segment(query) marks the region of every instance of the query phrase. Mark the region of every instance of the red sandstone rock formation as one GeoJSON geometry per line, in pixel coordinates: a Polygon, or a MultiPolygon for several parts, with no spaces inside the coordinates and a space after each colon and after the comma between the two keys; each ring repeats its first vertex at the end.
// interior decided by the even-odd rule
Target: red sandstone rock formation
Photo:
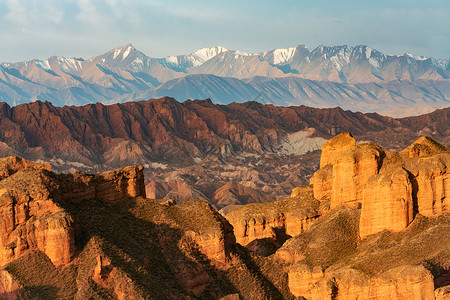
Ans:
{"type": "Polygon", "coordinates": [[[96,174],[94,178],[95,186],[95,198],[103,201],[114,202],[122,200],[127,197],[131,198],[136,197],[146,197],[144,180],[143,167],[126,167],[112,171],[105,172],[96,174]]]}
{"type": "MultiPolygon", "coordinates": [[[[324,276],[306,291],[309,293],[307,299],[312,299],[316,300],[323,299],[386,299],[434,299],[434,285],[432,273],[421,266],[401,266],[385,272],[375,277],[371,278],[363,273],[352,269],[346,269],[324,276]]],[[[295,278],[291,274],[291,278],[295,278]]]]}
{"type": "Polygon", "coordinates": [[[331,209],[341,204],[348,204],[354,202],[362,203],[360,235],[362,237],[387,229],[398,231],[405,229],[412,221],[415,213],[431,216],[441,213],[447,210],[449,198],[447,192],[450,188],[449,177],[447,167],[450,163],[450,154],[446,148],[427,137],[421,138],[412,145],[398,154],[393,152],[387,151],[373,144],[363,144],[356,146],[355,141],[347,132],[334,137],[322,147],[321,169],[317,171],[311,181],[314,187],[314,196],[320,200],[331,199],[331,209]]]}
{"type": "Polygon", "coordinates": [[[128,167],[91,176],[78,173],[70,176],[66,175],[56,176],[47,170],[50,166],[37,164],[15,157],[8,157],[0,160],[3,174],[9,174],[9,176],[0,181],[0,246],[1,250],[0,265],[3,265],[23,255],[31,250],[38,249],[46,254],[55,265],[71,263],[76,254],[75,237],[76,229],[73,219],[60,205],[60,201],[76,201],[82,199],[95,199],[114,202],[129,197],[145,196],[143,168],[128,167]]]}
{"type": "Polygon", "coordinates": [[[7,300],[22,300],[33,299],[28,292],[24,290],[22,286],[14,279],[8,271],[4,270],[0,270],[0,299],[7,300]]]}
{"type": "Polygon", "coordinates": [[[237,242],[245,246],[255,240],[262,239],[271,239],[276,243],[278,247],[285,241],[288,236],[294,236],[307,230],[316,220],[319,215],[318,208],[318,201],[312,200],[312,187],[298,187],[293,193],[293,197],[276,201],[270,203],[245,205],[232,211],[225,216],[234,227],[234,232],[237,242]]]}

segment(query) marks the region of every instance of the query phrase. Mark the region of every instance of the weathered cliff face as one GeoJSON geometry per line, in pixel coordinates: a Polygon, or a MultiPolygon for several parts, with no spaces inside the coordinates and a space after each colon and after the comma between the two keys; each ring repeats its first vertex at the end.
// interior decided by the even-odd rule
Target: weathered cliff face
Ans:
{"type": "Polygon", "coordinates": [[[211,297],[224,296],[231,290],[216,284],[220,280],[216,268],[227,270],[233,257],[231,252],[236,243],[232,225],[210,205],[203,201],[189,201],[176,205],[174,201],[145,199],[145,189],[142,167],[126,167],[112,171],[90,175],[79,172],[68,174],[54,174],[42,166],[17,158],[0,159],[0,164],[5,170],[5,176],[0,182],[0,264],[2,268],[0,275],[0,298],[19,299],[29,291],[41,298],[90,298],[100,291],[116,299],[143,298],[175,298],[195,295],[211,297]],[[32,285],[49,286],[53,288],[31,289],[32,285]],[[164,282],[168,277],[170,284],[164,282]]]}
{"type": "Polygon", "coordinates": [[[309,290],[310,295],[307,299],[369,299],[434,299],[434,286],[433,277],[430,271],[421,266],[402,266],[387,271],[377,276],[372,278],[361,272],[351,269],[345,269],[326,276],[314,284],[309,290]]]}
{"type": "Polygon", "coordinates": [[[407,229],[399,232],[385,231],[371,235],[361,241],[358,236],[359,216],[358,209],[338,207],[322,217],[307,231],[289,240],[274,255],[288,263],[293,263],[290,267],[288,273],[289,288],[293,295],[310,299],[435,299],[435,295],[443,296],[447,293],[445,286],[448,276],[450,248],[449,247],[450,237],[447,233],[450,228],[450,214],[445,214],[429,218],[421,216],[417,217],[407,229]]]}
{"type": "Polygon", "coordinates": [[[95,198],[99,200],[110,202],[114,202],[122,200],[126,198],[141,197],[146,197],[144,180],[143,167],[132,167],[130,166],[115,170],[96,174],[94,178],[95,186],[95,198]]]}
{"type": "Polygon", "coordinates": [[[27,168],[38,169],[44,169],[50,171],[52,167],[48,164],[41,164],[35,163],[25,159],[15,156],[11,156],[9,157],[5,157],[0,160],[0,180],[10,176],[19,171],[27,168]]]}
{"type": "Polygon", "coordinates": [[[342,203],[361,202],[363,187],[369,177],[378,173],[385,155],[384,150],[373,144],[364,144],[356,146],[356,140],[348,133],[341,133],[329,141],[322,147],[321,166],[320,170],[316,172],[310,181],[314,188],[314,194],[317,199],[331,199],[330,207],[333,208],[342,203]]]}
{"type": "Polygon", "coordinates": [[[360,226],[360,234],[361,238],[381,231],[385,229],[396,231],[404,230],[410,223],[413,219],[413,212],[412,185],[409,179],[409,175],[404,169],[398,168],[392,170],[372,177],[366,182],[363,192],[362,206],[360,226]]]}
{"type": "Polygon", "coordinates": [[[70,262],[75,254],[73,221],[70,216],[66,214],[62,208],[58,206],[52,198],[46,185],[49,173],[42,170],[27,169],[18,172],[0,182],[0,207],[1,211],[0,236],[0,246],[2,250],[0,264],[4,264],[23,255],[30,250],[38,249],[44,252],[56,264],[62,264],[70,262]]]}
{"type": "Polygon", "coordinates": [[[77,229],[72,217],[61,206],[62,201],[77,201],[81,199],[95,199],[113,202],[130,197],[145,196],[143,169],[135,167],[127,167],[115,171],[100,173],[94,176],[78,173],[70,175],[56,175],[48,171],[49,166],[37,164],[17,157],[8,157],[0,160],[0,166],[7,177],[0,181],[0,245],[1,251],[0,264],[3,265],[23,255],[31,250],[39,250],[45,253],[55,265],[71,263],[76,254],[75,237],[77,229]]]}
{"type": "Polygon", "coordinates": [[[450,162],[450,154],[445,147],[426,137],[421,138],[412,145],[399,153],[387,151],[373,144],[363,144],[356,146],[353,137],[347,133],[342,133],[325,144],[322,149],[321,167],[310,180],[314,187],[314,195],[316,199],[322,200],[331,199],[331,209],[341,204],[347,205],[353,202],[358,202],[362,204],[360,233],[361,238],[385,229],[397,231],[405,229],[413,220],[414,214],[419,213],[426,216],[432,216],[448,210],[448,194],[449,186],[447,166],[450,162]]]}
{"type": "Polygon", "coordinates": [[[449,210],[450,204],[450,174],[449,170],[450,162],[450,153],[440,153],[432,156],[422,157],[418,159],[406,159],[405,164],[410,174],[411,181],[413,185],[413,195],[417,200],[417,211],[421,214],[427,216],[431,216],[439,214],[449,210]]]}
{"type": "Polygon", "coordinates": [[[385,154],[383,150],[377,146],[372,144],[362,144],[337,155],[337,156],[332,164],[333,168],[331,203],[329,207],[333,208],[342,203],[362,202],[362,193],[364,185],[370,176],[377,174],[381,166],[382,160],[385,154]]]}
{"type": "Polygon", "coordinates": [[[322,146],[322,154],[320,164],[320,168],[321,168],[329,164],[332,164],[339,155],[349,150],[355,149],[356,141],[349,132],[345,132],[338,135],[331,139],[322,146]]]}
{"type": "Polygon", "coordinates": [[[234,227],[234,233],[236,237],[236,241],[242,245],[245,246],[255,240],[267,239],[272,240],[276,247],[280,247],[286,239],[305,231],[316,221],[319,215],[319,202],[313,199],[311,186],[296,188],[290,198],[283,199],[273,202],[261,204],[249,204],[236,209],[227,214],[226,217],[234,227]]]}
{"type": "Polygon", "coordinates": [[[0,270],[0,299],[9,300],[26,300],[31,298],[30,296],[11,275],[8,271],[4,270],[0,270]]]}

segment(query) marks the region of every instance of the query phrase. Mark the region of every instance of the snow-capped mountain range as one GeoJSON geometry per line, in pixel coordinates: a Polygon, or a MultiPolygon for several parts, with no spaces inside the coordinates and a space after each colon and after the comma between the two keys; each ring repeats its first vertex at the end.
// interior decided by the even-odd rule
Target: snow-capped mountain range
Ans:
{"type": "Polygon", "coordinates": [[[57,105],[80,105],[97,102],[110,103],[147,99],[151,97],[171,96],[179,100],[209,98],[218,103],[240,102],[254,100],[281,105],[306,105],[320,107],[340,106],[346,109],[383,112],[393,115],[412,114],[450,105],[450,59],[438,59],[412,55],[408,53],[401,55],[387,55],[367,46],[338,46],[330,47],[320,46],[311,50],[303,45],[252,54],[219,46],[200,49],[188,55],[170,56],[163,58],[151,58],[129,44],[111,50],[106,53],[86,60],[79,58],[51,57],[45,60],[33,60],[25,62],[0,64],[0,100],[13,105],[38,100],[48,100],[57,105]]]}

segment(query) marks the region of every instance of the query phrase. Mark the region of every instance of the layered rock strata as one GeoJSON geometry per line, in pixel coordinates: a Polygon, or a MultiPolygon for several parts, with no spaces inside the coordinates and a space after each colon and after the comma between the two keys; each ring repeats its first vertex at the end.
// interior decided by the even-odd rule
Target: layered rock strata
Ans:
{"type": "Polygon", "coordinates": [[[420,138],[412,145],[399,153],[391,152],[373,144],[366,144],[356,145],[353,137],[348,133],[342,133],[327,142],[322,148],[321,167],[310,180],[313,187],[315,198],[319,200],[330,200],[330,207],[334,208],[341,204],[346,205],[356,202],[362,203],[360,235],[362,237],[387,229],[398,231],[405,229],[411,222],[417,213],[427,216],[432,216],[447,211],[450,203],[450,192],[449,174],[446,167],[450,164],[450,153],[445,147],[427,137],[420,138]]]}
{"type": "Polygon", "coordinates": [[[0,182],[0,264],[0,298],[19,299],[29,291],[42,298],[74,297],[89,298],[99,291],[117,299],[148,298],[152,294],[160,295],[155,298],[174,298],[194,295],[200,297],[205,293],[211,297],[225,296],[231,289],[214,286],[214,292],[207,289],[218,276],[214,268],[228,268],[233,256],[231,252],[236,243],[232,225],[209,204],[203,201],[186,201],[176,206],[174,201],[145,199],[143,167],[126,167],[93,175],[77,172],[70,174],[54,174],[44,166],[14,157],[0,159],[5,176],[0,182]],[[176,286],[154,292],[153,280],[157,282],[159,288],[165,285],[160,278],[170,278],[176,286]],[[43,288],[29,288],[40,281],[43,288]],[[153,287],[143,289],[142,285],[153,287]],[[46,285],[53,287],[46,290],[46,285]]]}
{"type": "Polygon", "coordinates": [[[8,157],[0,160],[1,171],[6,177],[0,181],[0,245],[1,251],[0,266],[21,256],[31,250],[38,249],[46,254],[55,265],[70,263],[76,255],[75,236],[77,229],[73,219],[60,205],[65,201],[77,201],[81,199],[95,199],[114,202],[130,197],[145,196],[145,190],[143,174],[143,168],[127,167],[113,171],[98,174],[93,176],[80,173],[69,175],[56,175],[48,171],[49,166],[37,164],[17,157],[8,157]]]}
{"type": "Polygon", "coordinates": [[[301,187],[296,188],[291,197],[273,202],[261,204],[249,204],[231,211],[226,217],[234,227],[234,232],[237,242],[244,246],[255,240],[262,239],[271,239],[280,245],[285,241],[287,237],[296,235],[307,230],[316,220],[320,214],[319,211],[319,202],[312,199],[312,186],[301,187]]]}

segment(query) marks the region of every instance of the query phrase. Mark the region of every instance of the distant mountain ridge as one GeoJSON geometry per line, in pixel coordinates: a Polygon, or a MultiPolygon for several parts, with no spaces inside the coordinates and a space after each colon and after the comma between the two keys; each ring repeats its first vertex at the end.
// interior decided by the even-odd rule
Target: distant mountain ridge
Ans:
{"type": "Polygon", "coordinates": [[[450,59],[427,58],[406,53],[402,55],[386,55],[367,46],[340,46],[330,47],[320,46],[312,50],[303,45],[253,54],[232,50],[219,46],[201,49],[187,55],[170,56],[165,58],[151,58],[129,44],[111,50],[106,53],[86,60],[79,58],[51,57],[45,60],[33,60],[25,62],[0,64],[0,100],[12,105],[39,100],[47,100],[58,106],[77,105],[100,102],[109,104],[113,103],[167,96],[175,97],[179,100],[211,98],[214,102],[221,103],[241,102],[254,100],[281,105],[306,105],[318,107],[331,107],[340,106],[346,109],[358,110],[366,112],[375,111],[393,115],[408,114],[407,109],[420,112],[448,106],[450,102],[450,59]]]}
{"type": "Polygon", "coordinates": [[[391,149],[400,149],[422,135],[428,135],[438,140],[446,146],[450,145],[450,108],[442,109],[422,116],[396,119],[375,114],[354,113],[340,108],[320,109],[303,106],[281,107],[251,102],[222,105],[213,104],[209,99],[192,101],[178,102],[171,97],[151,100],[110,105],[92,104],[80,107],[69,106],[57,108],[48,102],[35,102],[12,107],[0,102],[0,152],[2,156],[19,155],[33,160],[44,159],[60,159],[80,167],[97,170],[126,165],[144,165],[150,162],[174,162],[189,161],[210,156],[221,158],[238,155],[271,153],[277,155],[294,154],[299,155],[321,148],[315,137],[323,141],[338,132],[351,131],[363,140],[371,140],[391,149]],[[310,149],[297,149],[297,143],[305,145],[311,144],[310,149]]]}

